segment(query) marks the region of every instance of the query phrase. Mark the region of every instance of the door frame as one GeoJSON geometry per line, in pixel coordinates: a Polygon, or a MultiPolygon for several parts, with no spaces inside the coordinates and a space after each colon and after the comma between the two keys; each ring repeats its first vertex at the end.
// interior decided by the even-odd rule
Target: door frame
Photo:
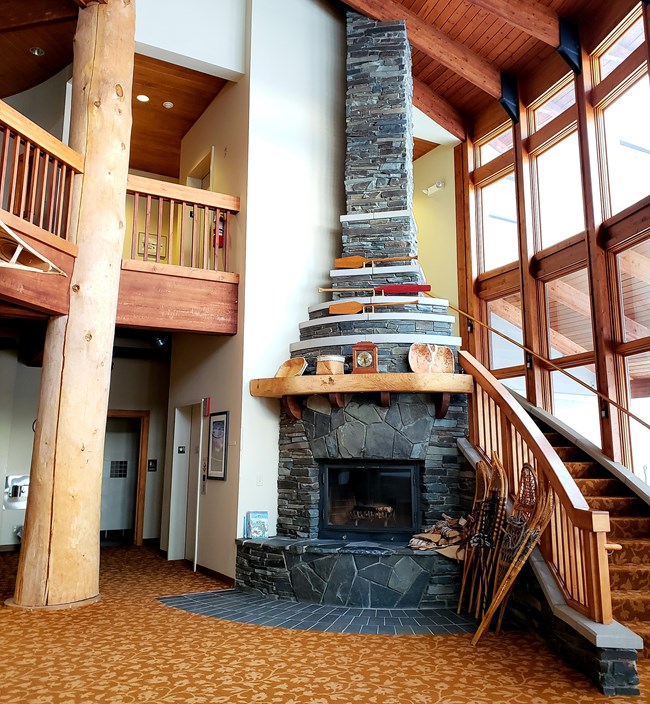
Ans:
{"type": "Polygon", "coordinates": [[[108,418],[121,418],[136,419],[140,421],[138,460],[136,487],[135,515],[134,530],[134,545],[141,546],[143,542],[144,512],[148,455],[148,446],[150,411],[146,410],[131,410],[109,409],[107,414],[108,418]]]}

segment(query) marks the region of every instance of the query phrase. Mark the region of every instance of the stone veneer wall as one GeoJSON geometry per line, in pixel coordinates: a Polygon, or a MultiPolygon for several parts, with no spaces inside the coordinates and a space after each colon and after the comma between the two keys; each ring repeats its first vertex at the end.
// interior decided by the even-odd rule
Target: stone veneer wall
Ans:
{"type": "MultiPolygon", "coordinates": [[[[411,52],[403,22],[377,22],[350,11],[347,15],[347,87],[346,106],[347,144],[345,168],[346,205],[348,214],[364,214],[382,211],[411,211],[413,194],[413,153],[411,52]]],[[[359,254],[370,256],[417,254],[417,244],[413,218],[401,219],[397,228],[391,218],[360,224],[344,223],[343,242],[343,256],[359,254]]]]}
{"type": "Polygon", "coordinates": [[[317,538],[319,518],[319,461],[338,458],[420,460],[424,463],[420,484],[421,494],[422,527],[429,527],[444,513],[458,515],[461,511],[459,466],[461,461],[456,443],[458,437],[464,436],[466,428],[466,400],[464,396],[453,396],[445,419],[436,419],[433,401],[424,394],[394,394],[390,408],[384,408],[370,401],[368,394],[346,396],[344,409],[332,408],[326,396],[310,396],[304,407],[302,419],[298,421],[286,414],[281,416],[278,516],[277,534],[295,538],[317,538]]]}

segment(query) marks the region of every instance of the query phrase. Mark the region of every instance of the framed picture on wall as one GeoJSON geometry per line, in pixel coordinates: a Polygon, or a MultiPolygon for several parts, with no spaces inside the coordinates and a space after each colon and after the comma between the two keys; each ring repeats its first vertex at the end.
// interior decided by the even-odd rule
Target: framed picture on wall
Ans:
{"type": "Polygon", "coordinates": [[[208,456],[207,479],[226,480],[227,458],[228,416],[228,411],[215,413],[210,415],[209,420],[209,437],[208,456]]]}
{"type": "MultiPolygon", "coordinates": [[[[158,235],[150,233],[147,237],[147,248],[146,259],[151,260],[156,260],[156,247],[158,243],[158,235]]],[[[145,251],[145,232],[139,232],[138,235],[137,254],[144,257],[145,251]]],[[[159,244],[160,258],[165,260],[167,257],[167,236],[161,235],[159,244]]]]}

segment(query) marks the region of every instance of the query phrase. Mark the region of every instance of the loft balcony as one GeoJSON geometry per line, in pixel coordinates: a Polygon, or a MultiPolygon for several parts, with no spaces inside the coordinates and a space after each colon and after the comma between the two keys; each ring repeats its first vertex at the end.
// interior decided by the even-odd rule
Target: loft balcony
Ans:
{"type": "MultiPolygon", "coordinates": [[[[233,216],[239,212],[239,198],[137,176],[129,176],[126,197],[126,229],[116,324],[120,326],[156,330],[228,334],[237,333],[238,274],[229,272],[229,250],[233,216]]],[[[70,227],[73,180],[84,172],[82,157],[0,100],[0,219],[6,227],[0,229],[0,299],[11,308],[18,306],[47,315],[65,315],[69,307],[69,291],[78,249],[71,239],[70,227]],[[50,262],[60,273],[44,273],[44,261],[50,262]],[[32,248],[43,260],[30,253],[32,248]]]]}

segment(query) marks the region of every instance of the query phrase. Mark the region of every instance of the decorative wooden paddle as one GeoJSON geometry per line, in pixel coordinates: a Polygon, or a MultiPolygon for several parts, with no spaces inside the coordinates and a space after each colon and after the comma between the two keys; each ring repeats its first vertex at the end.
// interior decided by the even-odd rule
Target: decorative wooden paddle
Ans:
{"type": "Polygon", "coordinates": [[[354,255],[335,259],[334,264],[335,268],[363,268],[369,264],[373,265],[377,263],[395,262],[415,260],[419,257],[416,255],[404,255],[396,257],[373,258],[369,258],[359,255],[354,255]]]}
{"type": "Polygon", "coordinates": [[[330,315],[339,314],[355,314],[365,312],[369,309],[374,312],[375,307],[385,307],[409,305],[417,305],[419,300],[408,300],[396,302],[368,303],[362,303],[354,300],[352,301],[347,301],[334,303],[329,306],[329,311],[330,315]]]}
{"type": "Polygon", "coordinates": [[[319,288],[318,292],[372,292],[376,294],[390,295],[391,294],[413,294],[423,292],[427,292],[431,290],[430,284],[408,284],[388,284],[375,287],[343,288],[319,288]]]}

